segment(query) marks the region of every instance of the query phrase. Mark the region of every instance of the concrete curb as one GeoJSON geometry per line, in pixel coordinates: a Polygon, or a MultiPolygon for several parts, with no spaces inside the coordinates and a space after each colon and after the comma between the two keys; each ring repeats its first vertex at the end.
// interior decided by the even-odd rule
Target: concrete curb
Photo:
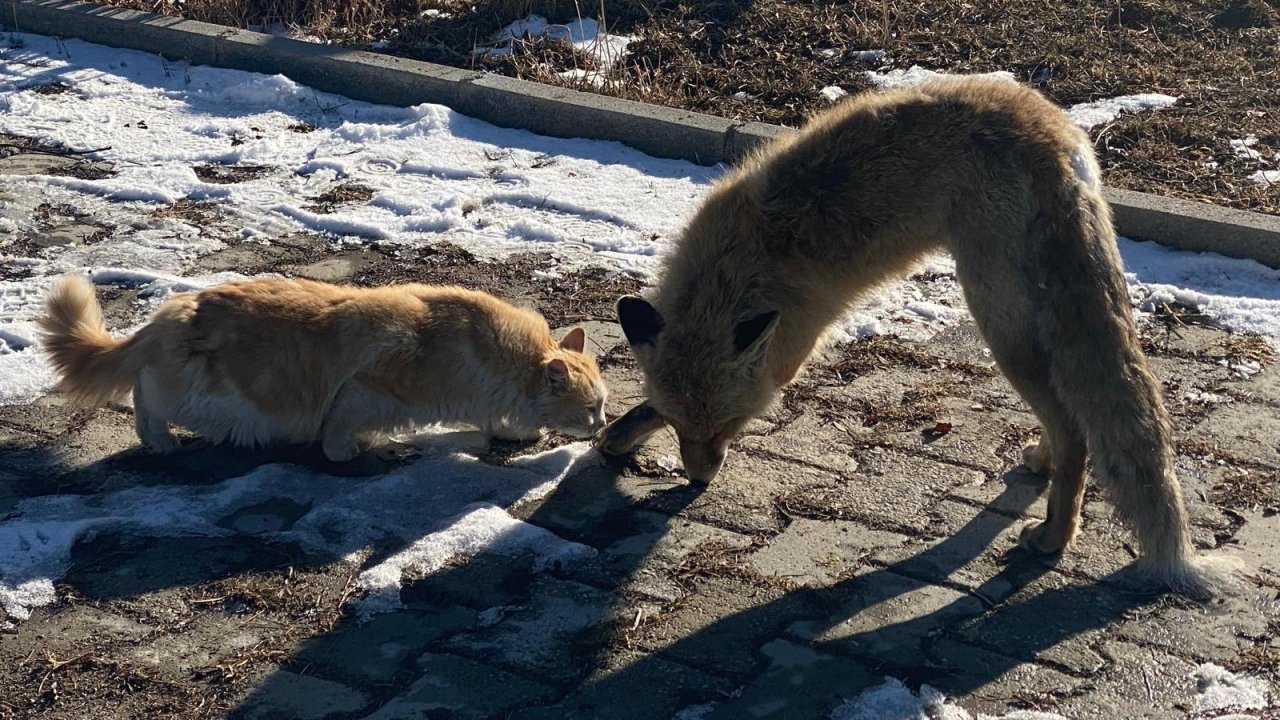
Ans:
{"type": "MultiPolygon", "coordinates": [[[[288,39],[221,26],[68,0],[2,0],[0,25],[7,30],[81,39],[105,45],[146,51],[190,63],[285,75],[296,81],[329,92],[365,101],[396,105],[437,103],[498,126],[523,129],[549,136],[617,141],[651,155],[709,165],[736,160],[789,129],[762,123],[737,121],[424,62],[288,39]]],[[[1280,217],[1129,191],[1106,188],[1120,234],[1192,251],[1210,251],[1233,257],[1249,258],[1280,269],[1280,217]]]]}

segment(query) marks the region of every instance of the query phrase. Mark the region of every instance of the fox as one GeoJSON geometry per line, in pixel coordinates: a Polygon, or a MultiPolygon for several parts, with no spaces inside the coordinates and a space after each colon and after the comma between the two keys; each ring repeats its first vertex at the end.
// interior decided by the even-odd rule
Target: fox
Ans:
{"type": "Polygon", "coordinates": [[[604,426],[607,389],[594,357],[585,352],[585,331],[574,326],[556,343],[543,316],[480,291],[458,287],[409,284],[364,288],[297,279],[264,278],[228,283],[169,297],[139,331],[122,340],[107,333],[92,284],[81,275],[63,277],[48,294],[45,314],[38,320],[43,347],[60,379],[58,387],[73,404],[95,408],[131,391],[137,436],[146,449],[162,455],[180,448],[170,424],[191,428],[211,442],[253,447],[279,443],[317,443],[331,462],[348,462],[380,434],[436,423],[475,425],[492,437],[508,440],[535,440],[545,428],[576,437],[590,437],[604,426]]]}
{"type": "Polygon", "coordinates": [[[776,139],[741,162],[712,187],[663,258],[654,288],[618,299],[615,314],[643,376],[645,401],[600,431],[595,445],[607,455],[626,455],[664,425],[674,429],[686,474],[693,483],[710,483],[722,467],[731,441],[748,421],[764,412],[781,389],[797,377],[834,322],[868,289],[903,276],[929,251],[949,250],[972,316],[999,369],[1039,419],[1042,436],[1022,451],[1025,466],[1050,478],[1046,519],[1024,525],[1018,543],[1031,551],[1055,556],[1071,544],[1079,529],[1088,460],[1142,549],[1139,564],[1146,577],[1189,596],[1205,598],[1228,587],[1226,564],[1196,555],[1174,462],[1172,431],[1159,384],[1141,348],[1108,205],[1101,193],[1101,169],[1089,138],[1059,107],[1031,88],[1004,79],[944,78],[920,85],[861,95],[814,116],[799,132],[776,139]]]}

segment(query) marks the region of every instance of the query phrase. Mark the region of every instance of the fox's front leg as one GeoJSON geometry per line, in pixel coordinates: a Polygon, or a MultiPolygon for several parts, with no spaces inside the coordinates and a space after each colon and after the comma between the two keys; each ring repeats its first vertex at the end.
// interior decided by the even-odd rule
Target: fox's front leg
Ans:
{"type": "Polygon", "coordinates": [[[631,452],[649,437],[666,425],[666,421],[646,402],[636,406],[604,427],[596,436],[593,443],[605,455],[623,455],[631,452]]]}

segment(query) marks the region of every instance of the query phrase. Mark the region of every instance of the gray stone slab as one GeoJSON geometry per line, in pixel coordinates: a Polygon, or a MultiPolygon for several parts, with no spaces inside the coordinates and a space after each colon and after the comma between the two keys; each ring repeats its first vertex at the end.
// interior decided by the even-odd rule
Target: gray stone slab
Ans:
{"type": "Polygon", "coordinates": [[[727,577],[713,577],[697,583],[695,593],[672,609],[650,618],[628,636],[634,646],[719,675],[742,677],[752,672],[758,662],[749,649],[760,647],[780,635],[784,629],[801,620],[811,618],[814,610],[803,593],[793,592],[727,577]]]}
{"type": "Polygon", "coordinates": [[[737,720],[743,718],[776,718],[780,720],[791,720],[795,718],[825,718],[846,699],[881,681],[881,675],[864,664],[787,640],[778,639],[766,643],[757,651],[763,661],[763,669],[728,700],[711,708],[709,713],[702,716],[708,720],[737,720]]]}
{"type": "Polygon", "coordinates": [[[1175,654],[1128,643],[1107,641],[1100,644],[1098,651],[1106,661],[1106,666],[1090,677],[1090,692],[1064,699],[1057,710],[1068,717],[1081,719],[1127,717],[1183,717],[1188,709],[1194,707],[1196,684],[1192,675],[1197,665],[1175,654]]]}
{"type": "Polygon", "coordinates": [[[729,128],[726,135],[725,161],[736,162],[766,146],[775,139],[796,133],[794,129],[772,124],[751,121],[746,123],[736,124],[729,128]]]}
{"type": "Polygon", "coordinates": [[[1192,438],[1213,443],[1230,455],[1252,462],[1280,469],[1280,413],[1271,412],[1246,403],[1233,403],[1217,409],[1189,433],[1192,438]]]}
{"type": "Polygon", "coordinates": [[[365,720],[421,720],[425,718],[446,717],[452,720],[486,720],[497,717],[511,717],[509,712],[513,707],[548,701],[557,693],[553,687],[486,665],[461,657],[428,652],[418,657],[416,665],[416,680],[405,690],[367,716],[365,720]]]}
{"type": "Polygon", "coordinates": [[[242,30],[227,29],[219,38],[216,64],[249,71],[283,74],[298,82],[326,91],[365,101],[405,106],[431,102],[456,108],[462,83],[482,76],[478,72],[396,57],[301,41],[242,30]]]}
{"type": "Polygon", "coordinates": [[[767,545],[751,554],[749,561],[759,574],[813,587],[826,587],[854,574],[874,553],[885,548],[902,546],[907,540],[905,535],[871,529],[855,522],[836,520],[823,521],[800,518],[791,522],[783,533],[771,539],[767,545]]]}
{"type": "Polygon", "coordinates": [[[819,645],[829,651],[857,657],[877,664],[909,670],[927,661],[931,641],[947,627],[984,614],[984,604],[974,596],[885,571],[873,570],[843,583],[832,592],[822,594],[821,599],[825,611],[821,619],[801,621],[787,628],[789,634],[819,645]]]}
{"type": "MultiPolygon", "coordinates": [[[[932,686],[950,695],[959,697],[958,704],[974,713],[988,713],[999,718],[1015,709],[1026,709],[1029,704],[1036,710],[1053,711],[1063,699],[1089,692],[1090,683],[1087,679],[1077,678],[1045,666],[1021,661],[1015,658],[942,636],[932,645],[930,661],[917,670],[917,676],[932,686]]],[[[1117,720],[1126,715],[1112,715],[1105,720],[1117,720]]],[[[1072,715],[1067,715],[1074,720],[1081,720],[1072,715]]]]}
{"type": "Polygon", "coordinates": [[[999,605],[980,616],[965,620],[952,631],[955,638],[1025,662],[1042,662],[1077,675],[1094,673],[1106,663],[1093,648],[1098,641],[1109,634],[1110,627],[1151,597],[1118,591],[1114,586],[1066,577],[1057,573],[1046,573],[1029,581],[999,605]]]}
{"type": "Polygon", "coordinates": [[[606,593],[583,584],[539,576],[530,583],[530,598],[519,605],[494,608],[487,613],[480,629],[459,634],[446,642],[444,647],[482,662],[491,663],[526,676],[543,678],[550,682],[570,682],[579,679],[586,670],[577,660],[574,649],[611,618],[611,599],[606,593]]]}
{"type": "Polygon", "coordinates": [[[666,659],[658,655],[629,651],[609,652],[598,660],[599,667],[566,697],[552,704],[513,710],[508,717],[512,720],[667,720],[694,704],[704,705],[731,695],[736,686],[730,681],[666,659]]]}
{"type": "Polygon", "coordinates": [[[1116,225],[1120,234],[1136,239],[1153,240],[1186,250],[1215,252],[1232,257],[1254,259],[1273,267],[1280,267],[1280,217],[1231,209],[1208,204],[1158,196],[1113,188],[1104,188],[1104,196],[1111,205],[1116,225]]]}
{"type": "Polygon", "coordinates": [[[366,707],[369,698],[364,693],[352,687],[331,681],[287,671],[278,671],[267,679],[238,710],[237,716],[250,720],[324,720],[328,718],[346,717],[366,707]]]}
{"type": "Polygon", "coordinates": [[[709,546],[721,550],[745,549],[751,545],[751,538],[693,521],[640,510],[628,516],[626,534],[600,551],[596,557],[575,563],[561,573],[568,577],[611,587],[625,581],[626,591],[664,602],[674,602],[684,595],[684,590],[672,571],[709,546]]]}
{"type": "Polygon", "coordinates": [[[65,37],[73,37],[113,47],[122,47],[156,53],[168,58],[202,64],[215,64],[217,59],[215,48],[219,35],[230,28],[221,26],[66,0],[37,0],[9,3],[0,24],[9,29],[65,37]]]}
{"type": "Polygon", "coordinates": [[[452,604],[442,604],[432,609],[418,609],[377,615],[365,622],[342,625],[333,632],[308,641],[294,654],[297,659],[309,665],[309,673],[349,682],[357,686],[387,684],[412,671],[414,661],[430,643],[458,632],[474,629],[480,622],[480,613],[474,609],[452,604]]]}
{"type": "Polygon", "coordinates": [[[945,582],[974,591],[991,603],[997,602],[1011,593],[1025,581],[1046,571],[1045,565],[1026,558],[1009,562],[1010,551],[1015,547],[1017,535],[1023,522],[1006,514],[981,511],[967,504],[946,501],[937,505],[929,515],[928,534],[912,538],[900,547],[884,549],[876,553],[875,560],[896,572],[931,582],[945,582]]]}

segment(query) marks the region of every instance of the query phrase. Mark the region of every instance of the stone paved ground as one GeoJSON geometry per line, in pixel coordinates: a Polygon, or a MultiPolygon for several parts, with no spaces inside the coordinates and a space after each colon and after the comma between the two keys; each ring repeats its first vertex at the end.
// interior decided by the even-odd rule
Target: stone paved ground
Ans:
{"type": "MultiPolygon", "coordinates": [[[[1123,571],[1133,552],[1102,499],[1091,490],[1082,538],[1056,566],[1013,550],[1018,524],[1043,513],[1042,481],[1017,467],[1018,450],[1035,432],[1035,420],[989,363],[970,325],[957,326],[924,345],[879,338],[835,349],[740,440],[723,474],[706,490],[689,486],[679,473],[672,437],[662,433],[635,458],[571,475],[544,501],[519,509],[521,518],[600,551],[595,558],[534,574],[527,559],[483,555],[407,584],[404,609],[359,625],[351,615],[355,571],[344,562],[240,534],[224,538],[147,539],[104,533],[78,544],[57,603],[0,633],[0,718],[224,718],[670,718],[691,706],[686,718],[826,718],[838,704],[889,677],[941,688],[971,711],[1045,710],[1076,718],[1183,717],[1196,714],[1194,668],[1207,661],[1276,682],[1280,640],[1280,370],[1242,379],[1236,366],[1259,347],[1219,330],[1169,319],[1146,328],[1176,418],[1182,474],[1201,546],[1242,558],[1248,571],[1239,596],[1205,605],[1144,594],[1123,571]]],[[[233,245],[193,262],[191,272],[231,269],[376,283],[405,278],[466,282],[535,304],[560,325],[583,320],[602,353],[616,415],[638,399],[637,372],[608,316],[610,301],[635,282],[609,273],[578,273],[549,285],[532,274],[548,261],[533,256],[484,265],[449,247],[406,255],[373,244],[336,251],[321,237],[296,235],[270,245],[233,245]]],[[[0,522],[22,498],[167,483],[209,484],[278,459],[319,464],[314,455],[294,449],[254,452],[207,448],[192,439],[181,453],[160,459],[138,453],[127,407],[83,415],[51,397],[30,406],[0,407],[0,522]]],[[[61,243],[92,242],[93,218],[54,219],[36,252],[56,253],[61,243]]],[[[109,324],[118,327],[138,319],[136,290],[121,286],[107,292],[109,324]]],[[[404,461],[386,452],[367,455],[343,470],[354,484],[404,461]]],[[[305,510],[283,497],[260,512],[285,526],[305,510]]],[[[203,213],[201,227],[217,232],[216,208],[176,206],[174,213],[203,213]]],[[[524,447],[496,446],[486,460],[495,463],[524,447]]]]}

